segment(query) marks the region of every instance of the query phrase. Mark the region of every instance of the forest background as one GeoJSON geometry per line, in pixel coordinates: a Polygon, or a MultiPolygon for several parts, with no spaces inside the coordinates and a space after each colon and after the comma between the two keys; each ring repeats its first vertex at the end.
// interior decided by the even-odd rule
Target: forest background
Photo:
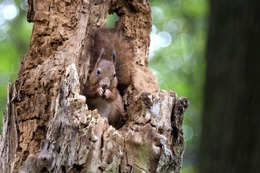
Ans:
{"type": "MultiPolygon", "coordinates": [[[[162,1],[150,0],[150,4],[152,9],[153,25],[151,35],[151,39],[149,59],[149,65],[153,72],[156,76],[161,89],[166,90],[176,89],[178,96],[186,96],[189,100],[189,107],[185,113],[183,129],[186,143],[182,173],[193,173],[198,172],[196,168],[198,151],[201,131],[201,118],[203,107],[203,87],[205,76],[205,47],[207,35],[208,0],[164,0],[162,1]]],[[[9,82],[13,82],[17,77],[19,67],[20,57],[26,54],[30,41],[31,33],[33,24],[27,22],[26,17],[26,1],[16,0],[1,0],[0,5],[0,82],[0,132],[2,132],[2,110],[5,110],[7,94],[7,86],[9,82]]],[[[112,27],[117,17],[113,14],[108,17],[107,27],[112,27]]]]}

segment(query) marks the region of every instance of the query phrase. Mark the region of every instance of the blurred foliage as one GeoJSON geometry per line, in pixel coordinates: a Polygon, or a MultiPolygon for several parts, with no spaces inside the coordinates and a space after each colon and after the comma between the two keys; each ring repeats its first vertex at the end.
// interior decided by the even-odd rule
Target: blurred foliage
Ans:
{"type": "MultiPolygon", "coordinates": [[[[202,108],[202,90],[204,79],[204,71],[205,67],[204,52],[206,36],[206,26],[208,5],[206,0],[161,0],[163,1],[149,0],[152,7],[153,27],[151,35],[151,44],[149,65],[156,76],[162,89],[167,90],[175,89],[179,96],[186,96],[189,100],[189,107],[186,112],[184,118],[184,126],[183,126],[186,143],[184,158],[184,166],[181,173],[196,173],[195,167],[197,150],[200,138],[200,124],[202,108]]],[[[26,21],[25,2],[8,0],[0,1],[0,50],[1,54],[0,71],[0,109],[5,111],[7,88],[8,82],[12,82],[17,78],[19,59],[22,55],[25,55],[29,45],[32,28],[32,24],[30,24],[26,21]],[[9,4],[15,4],[19,14],[13,19],[5,19],[3,13],[5,7],[9,4]]],[[[110,16],[107,26],[111,26],[112,20],[110,16]]],[[[111,15],[114,20],[118,17],[115,15],[111,15]]],[[[0,116],[0,122],[2,125],[2,116],[0,116]]]]}

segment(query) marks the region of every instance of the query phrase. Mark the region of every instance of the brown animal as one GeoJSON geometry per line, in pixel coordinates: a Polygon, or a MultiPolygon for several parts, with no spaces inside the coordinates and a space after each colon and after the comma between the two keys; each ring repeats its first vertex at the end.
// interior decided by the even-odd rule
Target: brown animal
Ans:
{"type": "Polygon", "coordinates": [[[103,116],[108,118],[109,124],[113,125],[115,128],[119,128],[123,125],[124,107],[121,96],[117,88],[121,88],[121,92],[130,85],[131,81],[131,77],[133,73],[133,56],[134,58],[133,50],[129,43],[123,36],[123,35],[113,30],[109,30],[105,29],[97,32],[94,37],[94,43],[92,48],[91,67],[91,72],[85,89],[84,94],[87,98],[87,104],[90,110],[97,109],[99,113],[103,116]]]}

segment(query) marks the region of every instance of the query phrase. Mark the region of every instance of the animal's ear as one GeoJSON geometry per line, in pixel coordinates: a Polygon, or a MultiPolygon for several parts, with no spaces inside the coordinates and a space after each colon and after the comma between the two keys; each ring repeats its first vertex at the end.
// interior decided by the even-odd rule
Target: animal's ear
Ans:
{"type": "Polygon", "coordinates": [[[104,57],[105,50],[106,49],[102,48],[100,54],[100,58],[103,59],[104,57]]]}
{"type": "Polygon", "coordinates": [[[116,63],[116,52],[117,51],[113,50],[111,60],[115,65],[116,63]]]}
{"type": "Polygon", "coordinates": [[[102,48],[98,59],[96,63],[96,66],[99,64],[102,59],[104,59],[104,56],[105,50],[106,49],[102,48]]]}

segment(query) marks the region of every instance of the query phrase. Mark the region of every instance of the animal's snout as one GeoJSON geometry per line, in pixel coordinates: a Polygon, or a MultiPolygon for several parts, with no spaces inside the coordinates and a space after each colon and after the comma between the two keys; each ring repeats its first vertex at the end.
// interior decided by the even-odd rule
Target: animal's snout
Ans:
{"type": "Polygon", "coordinates": [[[110,84],[110,79],[107,77],[103,78],[99,83],[99,85],[103,90],[107,90],[105,89],[109,88],[110,84]]]}
{"type": "Polygon", "coordinates": [[[102,86],[100,86],[104,89],[102,90],[106,90],[108,87],[108,85],[107,84],[102,84],[102,86]]]}

